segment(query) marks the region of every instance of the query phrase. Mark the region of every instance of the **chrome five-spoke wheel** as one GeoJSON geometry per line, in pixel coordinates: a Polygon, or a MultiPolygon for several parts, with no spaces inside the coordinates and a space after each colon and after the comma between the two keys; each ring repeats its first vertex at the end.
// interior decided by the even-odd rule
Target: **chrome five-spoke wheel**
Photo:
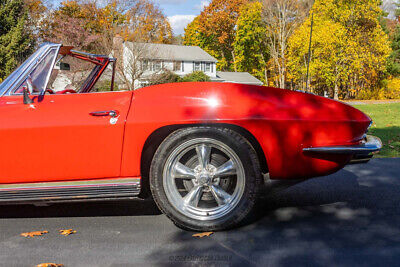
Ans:
{"type": "Polygon", "coordinates": [[[253,210],[257,197],[258,189],[261,185],[262,177],[256,152],[250,142],[237,132],[223,127],[200,126],[181,129],[176,131],[165,138],[158,148],[152,160],[149,175],[151,192],[158,207],[165,214],[178,226],[184,229],[199,231],[217,231],[231,228],[245,222],[253,210]]]}
{"type": "Polygon", "coordinates": [[[243,166],[240,160],[233,150],[223,143],[219,141],[207,138],[200,138],[188,141],[177,147],[171,154],[167,160],[164,170],[164,182],[166,194],[169,200],[174,207],[182,213],[190,218],[202,220],[211,220],[219,218],[230,212],[237,204],[242,196],[245,184],[245,175],[243,166]]]}

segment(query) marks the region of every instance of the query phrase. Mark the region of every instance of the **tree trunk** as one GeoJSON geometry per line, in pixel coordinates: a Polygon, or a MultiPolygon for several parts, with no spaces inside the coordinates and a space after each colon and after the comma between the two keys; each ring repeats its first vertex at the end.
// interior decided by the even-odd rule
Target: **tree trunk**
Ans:
{"type": "Polygon", "coordinates": [[[285,89],[285,72],[283,69],[282,72],[280,76],[280,87],[281,89],[285,89]]]}
{"type": "Polygon", "coordinates": [[[233,61],[234,71],[237,72],[236,61],[234,51],[231,51],[233,61]]]}
{"type": "Polygon", "coordinates": [[[335,82],[334,94],[334,98],[335,100],[339,100],[339,95],[338,97],[339,89],[337,83],[335,82]]]}

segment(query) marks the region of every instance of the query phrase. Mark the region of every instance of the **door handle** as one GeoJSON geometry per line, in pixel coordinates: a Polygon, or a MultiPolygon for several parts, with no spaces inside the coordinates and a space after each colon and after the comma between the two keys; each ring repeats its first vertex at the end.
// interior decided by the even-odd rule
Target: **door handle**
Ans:
{"type": "Polygon", "coordinates": [[[90,112],[89,114],[92,116],[98,117],[102,117],[109,116],[114,118],[119,116],[119,111],[115,110],[111,110],[107,111],[102,111],[90,112]]]}

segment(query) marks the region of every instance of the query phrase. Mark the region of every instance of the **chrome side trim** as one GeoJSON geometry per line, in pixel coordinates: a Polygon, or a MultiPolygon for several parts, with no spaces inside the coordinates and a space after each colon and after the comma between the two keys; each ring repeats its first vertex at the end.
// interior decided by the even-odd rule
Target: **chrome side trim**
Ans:
{"type": "Polygon", "coordinates": [[[140,178],[123,178],[119,179],[109,179],[101,180],[79,181],[59,182],[39,183],[17,184],[0,185],[0,204],[7,203],[24,202],[28,202],[32,203],[37,202],[44,202],[79,201],[85,201],[89,199],[111,199],[137,197],[140,192],[140,178]]]}
{"type": "Polygon", "coordinates": [[[359,154],[363,154],[363,155],[375,152],[380,151],[382,147],[382,143],[380,139],[377,137],[368,135],[365,142],[361,144],[357,145],[349,146],[338,146],[320,147],[304,148],[303,151],[306,152],[322,153],[329,154],[352,154],[350,155],[359,154]]]}

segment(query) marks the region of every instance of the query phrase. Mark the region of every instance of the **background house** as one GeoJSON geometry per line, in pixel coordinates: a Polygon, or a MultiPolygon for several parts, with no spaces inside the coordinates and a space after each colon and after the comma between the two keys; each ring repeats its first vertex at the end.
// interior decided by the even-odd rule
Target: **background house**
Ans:
{"type": "MultiPolygon", "coordinates": [[[[141,88],[147,86],[155,74],[160,74],[168,70],[182,77],[195,71],[201,71],[209,77],[211,81],[218,82],[225,82],[255,85],[263,85],[262,82],[247,72],[221,72],[216,70],[217,59],[216,59],[198,46],[187,46],[160,44],[123,42],[122,39],[117,37],[114,41],[113,57],[117,58],[117,62],[116,83],[120,89],[127,90],[132,90],[141,88]]],[[[65,72],[56,70],[58,75],[51,84],[51,88],[56,91],[63,90],[68,86],[68,88],[77,90],[86,78],[93,66],[89,64],[82,66],[76,65],[73,59],[69,59],[72,67],[70,71],[65,72]]],[[[95,86],[105,87],[110,84],[112,72],[111,66],[109,66],[95,86]]]]}
{"type": "Polygon", "coordinates": [[[210,77],[211,81],[220,82],[226,82],[259,85],[263,85],[262,82],[247,72],[220,72],[216,70],[216,65],[218,61],[204,50],[197,46],[188,46],[161,44],[125,42],[117,41],[116,43],[119,47],[120,53],[114,54],[123,66],[124,73],[120,73],[118,78],[127,80],[134,85],[134,89],[138,89],[147,85],[152,75],[161,73],[167,69],[182,77],[195,71],[201,71],[210,77]]]}
{"type": "Polygon", "coordinates": [[[225,82],[236,83],[254,85],[263,85],[263,82],[258,79],[249,73],[247,72],[223,72],[217,71],[217,78],[220,79],[216,81],[225,82]]]}

